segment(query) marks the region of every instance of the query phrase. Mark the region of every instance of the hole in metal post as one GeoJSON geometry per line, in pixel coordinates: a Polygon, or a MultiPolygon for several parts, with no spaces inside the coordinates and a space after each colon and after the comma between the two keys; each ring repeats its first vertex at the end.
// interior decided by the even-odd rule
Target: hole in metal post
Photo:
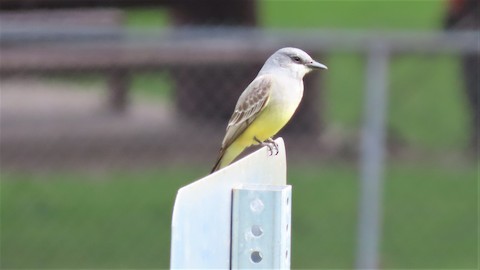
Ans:
{"type": "Polygon", "coordinates": [[[264,205],[263,201],[257,198],[250,203],[250,207],[253,212],[255,213],[259,213],[264,210],[264,205]]]}
{"type": "Polygon", "coordinates": [[[261,252],[259,251],[253,251],[251,254],[251,261],[254,263],[258,263],[262,261],[263,257],[261,252]]]}
{"type": "Polygon", "coordinates": [[[286,230],[287,232],[289,228],[289,224],[287,222],[286,226],[286,230]]]}
{"type": "Polygon", "coordinates": [[[289,202],[289,197],[287,197],[286,199],[286,203],[288,206],[289,202]]]}
{"type": "Polygon", "coordinates": [[[288,259],[288,250],[286,250],[285,254],[285,258],[288,259]]]}
{"type": "Polygon", "coordinates": [[[251,231],[254,236],[258,237],[262,235],[263,234],[263,230],[261,226],[257,225],[253,225],[251,228],[251,231]]]}

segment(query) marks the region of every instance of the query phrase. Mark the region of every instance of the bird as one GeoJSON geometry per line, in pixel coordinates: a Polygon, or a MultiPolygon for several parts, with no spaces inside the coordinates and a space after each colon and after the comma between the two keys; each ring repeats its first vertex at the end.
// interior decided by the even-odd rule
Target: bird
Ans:
{"type": "Polygon", "coordinates": [[[211,173],[216,171],[228,165],[249,146],[256,145],[268,146],[269,155],[278,154],[278,146],[272,138],[287,124],[298,107],[303,96],[303,77],[312,70],[319,69],[329,69],[325,65],[318,62],[301,49],[290,47],[286,47],[278,50],[268,58],[256,77],[247,87],[240,96],[226,128],[226,132],[216,161],[211,173]]]}

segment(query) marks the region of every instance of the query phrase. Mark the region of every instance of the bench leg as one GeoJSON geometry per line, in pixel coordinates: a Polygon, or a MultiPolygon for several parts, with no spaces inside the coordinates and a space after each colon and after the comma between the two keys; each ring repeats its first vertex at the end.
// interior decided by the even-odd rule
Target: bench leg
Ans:
{"type": "Polygon", "coordinates": [[[112,111],[118,113],[122,113],[126,111],[128,100],[128,92],[130,85],[130,77],[127,71],[114,71],[108,75],[108,85],[107,85],[109,93],[109,106],[112,111]]]}

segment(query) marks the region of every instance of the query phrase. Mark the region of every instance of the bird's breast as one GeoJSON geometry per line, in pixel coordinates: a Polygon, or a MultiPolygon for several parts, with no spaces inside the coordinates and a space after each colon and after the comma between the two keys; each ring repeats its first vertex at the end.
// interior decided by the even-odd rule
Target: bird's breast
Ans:
{"type": "Polygon", "coordinates": [[[278,86],[277,91],[272,91],[271,99],[269,103],[276,111],[284,117],[288,117],[287,121],[293,114],[299,105],[303,96],[303,82],[300,80],[288,80],[286,81],[280,81],[281,85],[278,86]]]}
{"type": "Polygon", "coordinates": [[[261,122],[276,132],[282,128],[291,118],[296,110],[302,98],[303,94],[303,85],[300,80],[300,84],[295,84],[295,82],[287,81],[278,86],[274,91],[272,91],[270,99],[265,109],[259,117],[260,117],[266,120],[261,122]]]}

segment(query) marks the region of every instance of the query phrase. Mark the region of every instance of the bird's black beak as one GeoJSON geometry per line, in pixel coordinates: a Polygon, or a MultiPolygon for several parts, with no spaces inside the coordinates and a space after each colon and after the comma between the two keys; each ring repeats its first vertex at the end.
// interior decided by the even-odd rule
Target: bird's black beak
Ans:
{"type": "Polygon", "coordinates": [[[309,68],[316,69],[328,69],[328,67],[320,63],[313,60],[305,65],[309,67],[309,68]]]}

